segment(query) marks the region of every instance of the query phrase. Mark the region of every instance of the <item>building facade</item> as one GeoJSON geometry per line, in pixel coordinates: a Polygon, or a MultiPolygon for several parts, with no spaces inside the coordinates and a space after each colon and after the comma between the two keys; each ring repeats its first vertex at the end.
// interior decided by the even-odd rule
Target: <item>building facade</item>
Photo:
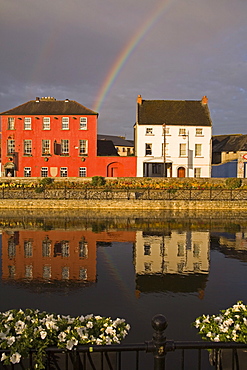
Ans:
{"type": "Polygon", "coordinates": [[[137,99],[136,122],[134,126],[135,150],[135,154],[137,157],[137,177],[211,177],[211,149],[212,123],[207,103],[208,99],[204,96],[201,101],[180,101],[158,100],[145,100],[139,95],[137,99]]]}
{"type": "Polygon", "coordinates": [[[2,129],[2,176],[29,177],[90,177],[94,176],[115,177],[132,177],[136,175],[136,159],[132,157],[121,158],[120,156],[97,156],[97,127],[98,113],[91,110],[76,102],[67,99],[63,101],[49,97],[47,98],[37,98],[5,112],[1,113],[2,129]]]}

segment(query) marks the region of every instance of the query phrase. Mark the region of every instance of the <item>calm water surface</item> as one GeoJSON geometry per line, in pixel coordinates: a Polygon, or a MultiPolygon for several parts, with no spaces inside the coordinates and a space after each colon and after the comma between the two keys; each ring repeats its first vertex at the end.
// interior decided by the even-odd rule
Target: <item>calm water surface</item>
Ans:
{"type": "Polygon", "coordinates": [[[190,325],[202,313],[212,314],[230,306],[239,300],[247,301],[246,279],[247,275],[247,224],[245,217],[221,217],[212,219],[211,217],[171,217],[161,214],[154,218],[127,216],[91,218],[84,216],[37,217],[33,214],[0,216],[1,240],[1,253],[0,310],[4,311],[13,308],[34,308],[73,316],[91,313],[106,316],[125,318],[131,325],[131,332],[124,342],[143,342],[152,338],[151,318],[158,313],[164,314],[168,321],[167,338],[177,340],[198,340],[197,330],[190,325]]]}

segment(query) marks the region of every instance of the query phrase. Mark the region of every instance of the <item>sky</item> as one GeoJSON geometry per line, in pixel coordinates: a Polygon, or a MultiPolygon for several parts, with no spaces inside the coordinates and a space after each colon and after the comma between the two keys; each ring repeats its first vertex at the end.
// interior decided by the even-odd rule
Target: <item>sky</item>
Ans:
{"type": "Polygon", "coordinates": [[[52,96],[58,100],[71,99],[99,113],[98,126],[98,134],[121,135],[133,140],[133,127],[136,117],[136,99],[139,94],[146,100],[200,100],[206,94],[213,124],[213,135],[237,133],[247,134],[247,0],[88,0],[0,0],[0,112],[8,110],[37,97],[52,96]]]}

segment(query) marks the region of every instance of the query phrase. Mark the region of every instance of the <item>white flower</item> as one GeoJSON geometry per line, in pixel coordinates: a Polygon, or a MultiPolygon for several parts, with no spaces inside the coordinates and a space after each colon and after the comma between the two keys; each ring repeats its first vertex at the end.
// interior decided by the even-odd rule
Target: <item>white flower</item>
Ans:
{"type": "Polygon", "coordinates": [[[46,338],[47,334],[48,333],[44,330],[40,331],[40,336],[42,340],[46,338]]]}
{"type": "Polygon", "coordinates": [[[15,337],[13,335],[12,337],[7,337],[6,340],[7,338],[7,343],[10,347],[15,341],[15,337]]]}
{"type": "Polygon", "coordinates": [[[71,338],[73,339],[68,340],[66,346],[66,347],[68,350],[72,350],[73,346],[76,346],[78,344],[78,340],[75,339],[75,338],[71,338]]]}
{"type": "Polygon", "coordinates": [[[210,338],[212,337],[212,333],[210,331],[205,335],[210,338]]]}
{"type": "Polygon", "coordinates": [[[17,352],[13,354],[10,358],[11,363],[15,364],[20,362],[21,356],[18,352],[17,352]]]}
{"type": "Polygon", "coordinates": [[[114,328],[113,330],[113,327],[107,327],[105,331],[106,334],[115,335],[116,332],[114,328]]]}
{"type": "Polygon", "coordinates": [[[93,324],[92,321],[89,321],[86,325],[87,328],[93,328],[93,324]]]}
{"type": "Polygon", "coordinates": [[[215,342],[219,342],[220,341],[219,336],[218,334],[214,339],[215,342]]]}
{"type": "Polygon", "coordinates": [[[1,361],[5,361],[3,360],[7,359],[7,357],[5,353],[2,353],[1,360],[1,361]]]}
{"type": "Polygon", "coordinates": [[[22,334],[26,327],[26,324],[22,321],[20,320],[16,322],[15,325],[15,330],[17,334],[22,334]]]}
{"type": "Polygon", "coordinates": [[[61,332],[58,336],[59,341],[64,342],[66,338],[66,333],[65,332],[61,332]]]}

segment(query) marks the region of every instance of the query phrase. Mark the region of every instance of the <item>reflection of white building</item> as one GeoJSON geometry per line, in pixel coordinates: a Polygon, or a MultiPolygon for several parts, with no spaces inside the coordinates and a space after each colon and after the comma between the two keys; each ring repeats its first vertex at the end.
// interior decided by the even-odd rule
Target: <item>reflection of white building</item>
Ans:
{"type": "Polygon", "coordinates": [[[141,231],[138,231],[136,235],[135,252],[135,270],[137,275],[170,274],[206,274],[209,270],[209,232],[193,231],[187,231],[179,233],[178,231],[173,231],[168,235],[151,235],[145,234],[141,231]]]}

